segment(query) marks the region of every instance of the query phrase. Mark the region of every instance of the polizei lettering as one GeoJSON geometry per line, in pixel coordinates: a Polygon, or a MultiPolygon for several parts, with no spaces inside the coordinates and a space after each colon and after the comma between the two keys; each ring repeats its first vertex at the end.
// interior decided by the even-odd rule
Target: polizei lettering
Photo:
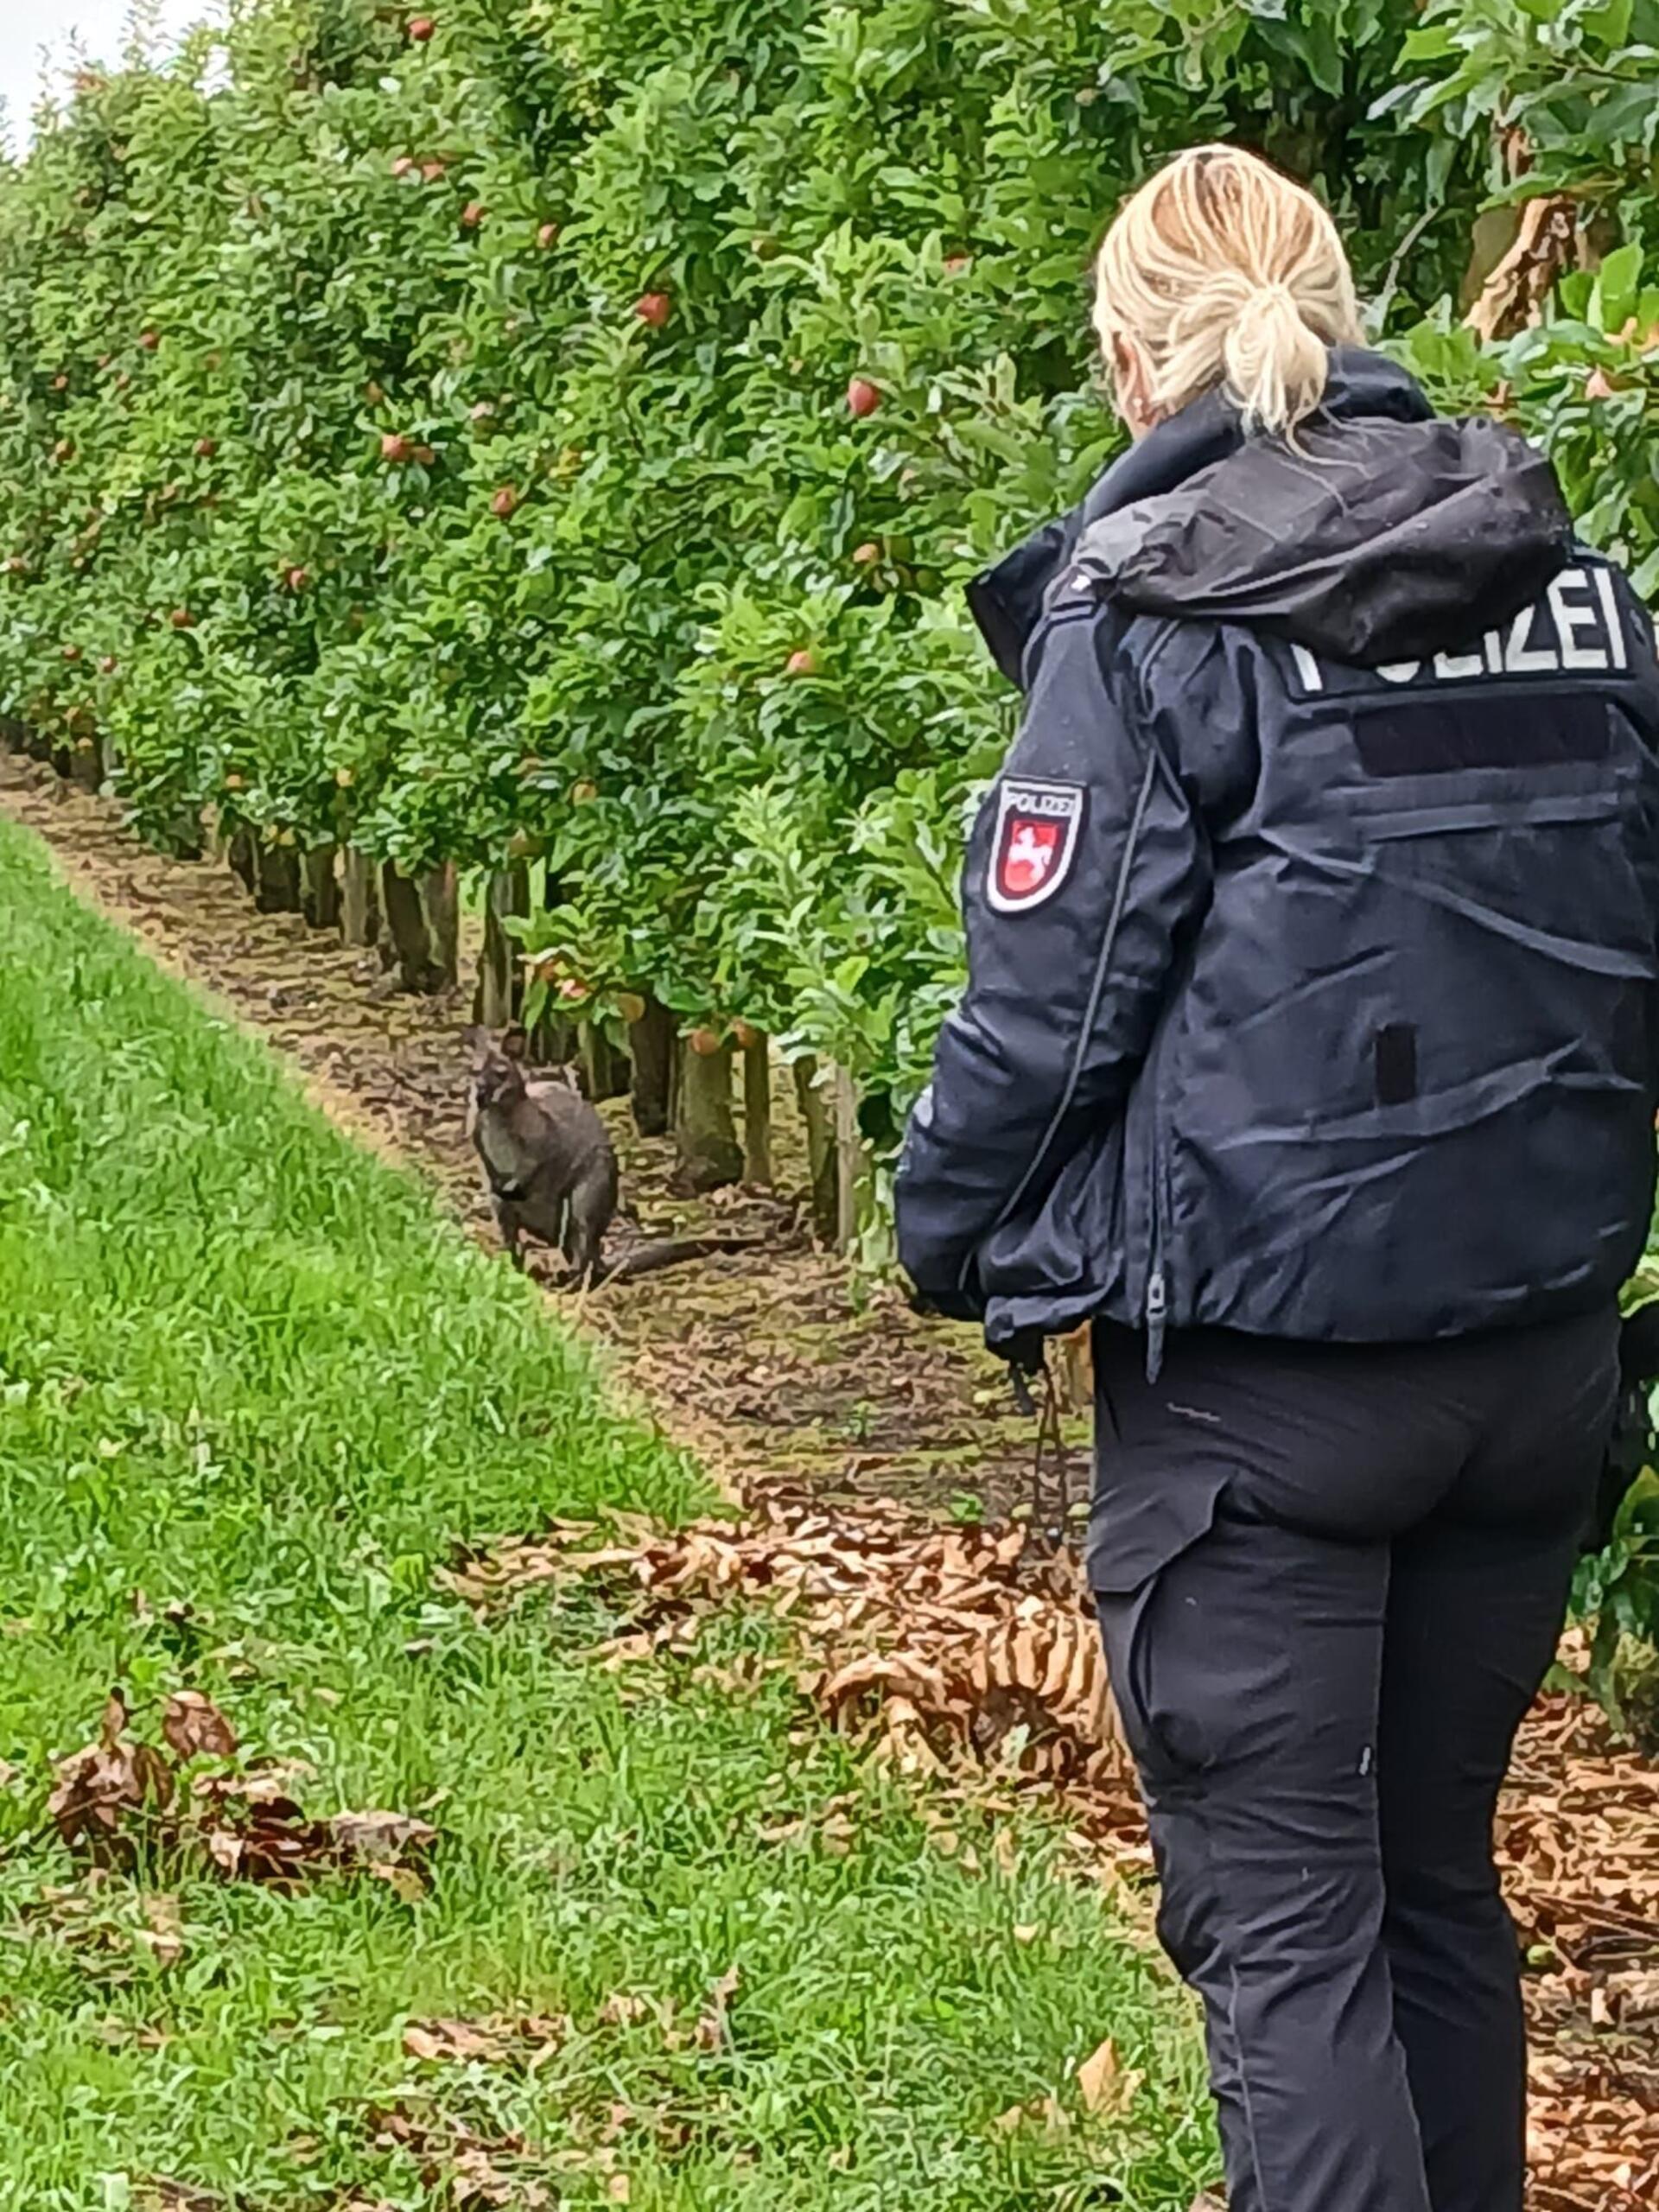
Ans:
{"type": "Polygon", "coordinates": [[[1298,690],[1303,695],[1372,687],[1377,680],[1395,687],[1470,683],[1578,673],[1622,673],[1629,668],[1629,652],[1610,570],[1599,565],[1567,567],[1554,577],[1543,596],[1501,629],[1489,630],[1463,651],[1362,671],[1323,663],[1300,645],[1290,647],[1298,690]]]}

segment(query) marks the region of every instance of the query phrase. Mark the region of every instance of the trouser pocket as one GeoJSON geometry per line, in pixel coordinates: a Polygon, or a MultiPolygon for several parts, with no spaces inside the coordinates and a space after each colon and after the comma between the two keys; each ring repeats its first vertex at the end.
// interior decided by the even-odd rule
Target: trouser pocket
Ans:
{"type": "Polygon", "coordinates": [[[1173,1570],[1211,1535],[1230,1480],[1225,1470],[1171,1466],[1166,1454],[1141,1469],[1126,1464],[1140,1455],[1119,1452],[1110,1483],[1098,1489],[1090,1518],[1086,1566],[1108,1659],[1109,1674],[1127,1741],[1147,1783],[1173,1780],[1203,1765],[1206,1753],[1198,1734],[1157,1695],[1151,1664],[1154,1616],[1166,1599],[1173,1570]]]}

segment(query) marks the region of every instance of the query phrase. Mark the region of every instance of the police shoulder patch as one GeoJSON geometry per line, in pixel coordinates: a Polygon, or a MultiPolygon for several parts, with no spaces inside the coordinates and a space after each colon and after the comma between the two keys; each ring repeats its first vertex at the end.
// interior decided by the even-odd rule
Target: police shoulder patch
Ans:
{"type": "Polygon", "coordinates": [[[1084,818],[1085,794],[1082,786],[1073,784],[1005,779],[999,787],[999,804],[986,893],[991,908],[1004,914],[1023,912],[1042,904],[1058,890],[1071,870],[1084,818]]]}

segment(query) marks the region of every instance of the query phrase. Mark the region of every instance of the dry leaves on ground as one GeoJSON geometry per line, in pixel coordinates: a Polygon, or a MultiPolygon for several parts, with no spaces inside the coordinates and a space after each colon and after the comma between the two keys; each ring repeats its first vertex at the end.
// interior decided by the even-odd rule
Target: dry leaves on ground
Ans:
{"type": "Polygon", "coordinates": [[[1500,1852],[1508,1891],[1535,1969],[1528,1983],[1534,2031],[1531,2212],[1649,2212],[1659,2201],[1659,1770],[1616,1741],[1597,1710],[1579,1700],[1553,1697],[1541,1702],[1523,1734],[1502,1819],[1500,1852]]]}
{"type": "Polygon", "coordinates": [[[753,1487],[744,1522],[706,1521],[672,1534],[650,1529],[617,1544],[569,1525],[538,1541],[503,1544],[448,1573],[448,1587],[482,1606],[537,1583],[600,1576],[633,1597],[629,1630],[607,1652],[624,1662],[692,1645],[700,1617],[730,1597],[760,1599],[786,1616],[804,1657],[803,1687],[837,1727],[871,1733],[881,1755],[908,1774],[991,1769],[1020,1779],[1111,1792],[1128,1812],[1128,1764],[1118,1735],[1098,1634],[1071,1560],[1033,1557],[1023,1531],[946,1527],[893,1505],[871,1505],[855,1518],[826,1512],[804,1487],[779,1483],[753,1487]]]}
{"type": "MultiPolygon", "coordinates": [[[[674,1534],[631,1528],[621,1543],[572,1526],[469,1560],[450,1575],[450,1586],[480,1606],[533,1584],[597,1575],[633,1596],[630,1631],[610,1648],[621,1662],[691,1647],[702,1617],[730,1598],[768,1602],[787,1618],[803,1657],[802,1686],[837,1725],[864,1729],[878,1753],[906,1771],[951,1779],[992,1772],[1030,1787],[1058,1784],[1075,1821],[1116,1866],[1147,1863],[1143,1821],[1116,1727],[1094,1624],[1055,1560],[1033,1559],[1021,1533],[947,1529],[890,1505],[831,1517],[804,1487],[771,1483],[751,1490],[741,1521],[705,1522],[674,1534]]],[[[1535,1963],[1528,1989],[1535,2031],[1533,2212],[1654,2212],[1659,2189],[1659,1771],[1616,1743],[1597,1712],[1579,1699],[1545,1699],[1527,1726],[1505,1811],[1502,1847],[1512,1900],[1535,1963]]],[[[1064,2107],[1043,2098],[1003,2115],[1003,2126],[1064,2126],[1064,2107]]],[[[1114,2061],[1096,2052],[1083,2098],[1108,2095],[1114,2061]]],[[[817,1830],[797,1821],[761,1837],[772,1843],[817,1830]]]]}
{"type": "MultiPolygon", "coordinates": [[[[423,1891],[423,1866],[437,1832],[423,1821],[386,1810],[348,1811],[321,1819],[308,1819],[290,1790],[307,1770],[296,1763],[263,1762],[186,1774],[197,1758],[233,1760],[238,1739],[224,1713],[200,1693],[185,1692],[166,1700],[161,1724],[168,1751],[130,1737],[130,1713],[118,1689],[107,1700],[97,1742],[59,1763],[47,1810],[65,1845],[94,1866],[130,1871],[143,1851],[205,1859],[221,1876],[291,1888],[326,1872],[360,1872],[385,1881],[408,1898],[423,1891]]],[[[159,1955],[171,1936],[156,1929],[152,1936],[159,1955]]]]}
{"type": "Polygon", "coordinates": [[[571,2024],[568,2018],[534,2017],[510,2018],[493,2016],[477,2020],[439,2018],[408,2023],[402,2036],[405,2054],[420,2061],[441,2064],[477,2063],[490,2065],[517,2065],[531,2074],[558,2052],[569,2035],[571,2024]]]}

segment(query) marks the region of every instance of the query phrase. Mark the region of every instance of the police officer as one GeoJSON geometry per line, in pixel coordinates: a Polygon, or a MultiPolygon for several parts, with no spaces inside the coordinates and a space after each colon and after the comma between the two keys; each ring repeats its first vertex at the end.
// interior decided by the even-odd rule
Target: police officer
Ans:
{"type": "Polygon", "coordinates": [[[1022,728],[974,830],[964,882],[970,978],[907,1136],[898,1188],[901,1255],[923,1298],[1029,1366],[1044,1336],[1096,1320],[1099,1450],[1088,1561],[1123,1719],[1149,1803],[1169,1953],[1202,1996],[1233,2212],[1522,2212],[1526,2043],[1516,1942],[1493,1868],[1491,1823],[1516,1730],[1556,1649],[1577,1546],[1594,1503],[1617,1389],[1617,1295],[1642,1249],[1653,1202],[1659,858],[1659,682],[1651,626],[1621,575],[1575,537],[1548,464],[1493,422],[1439,420],[1403,372],[1362,349],[1351,275],[1331,219],[1310,194],[1241,150],[1211,146],[1178,159],[1128,203],[1098,257],[1096,324],[1131,447],[1082,505],[978,581],[975,607],[995,659],[1027,695],[1022,728]]]}

